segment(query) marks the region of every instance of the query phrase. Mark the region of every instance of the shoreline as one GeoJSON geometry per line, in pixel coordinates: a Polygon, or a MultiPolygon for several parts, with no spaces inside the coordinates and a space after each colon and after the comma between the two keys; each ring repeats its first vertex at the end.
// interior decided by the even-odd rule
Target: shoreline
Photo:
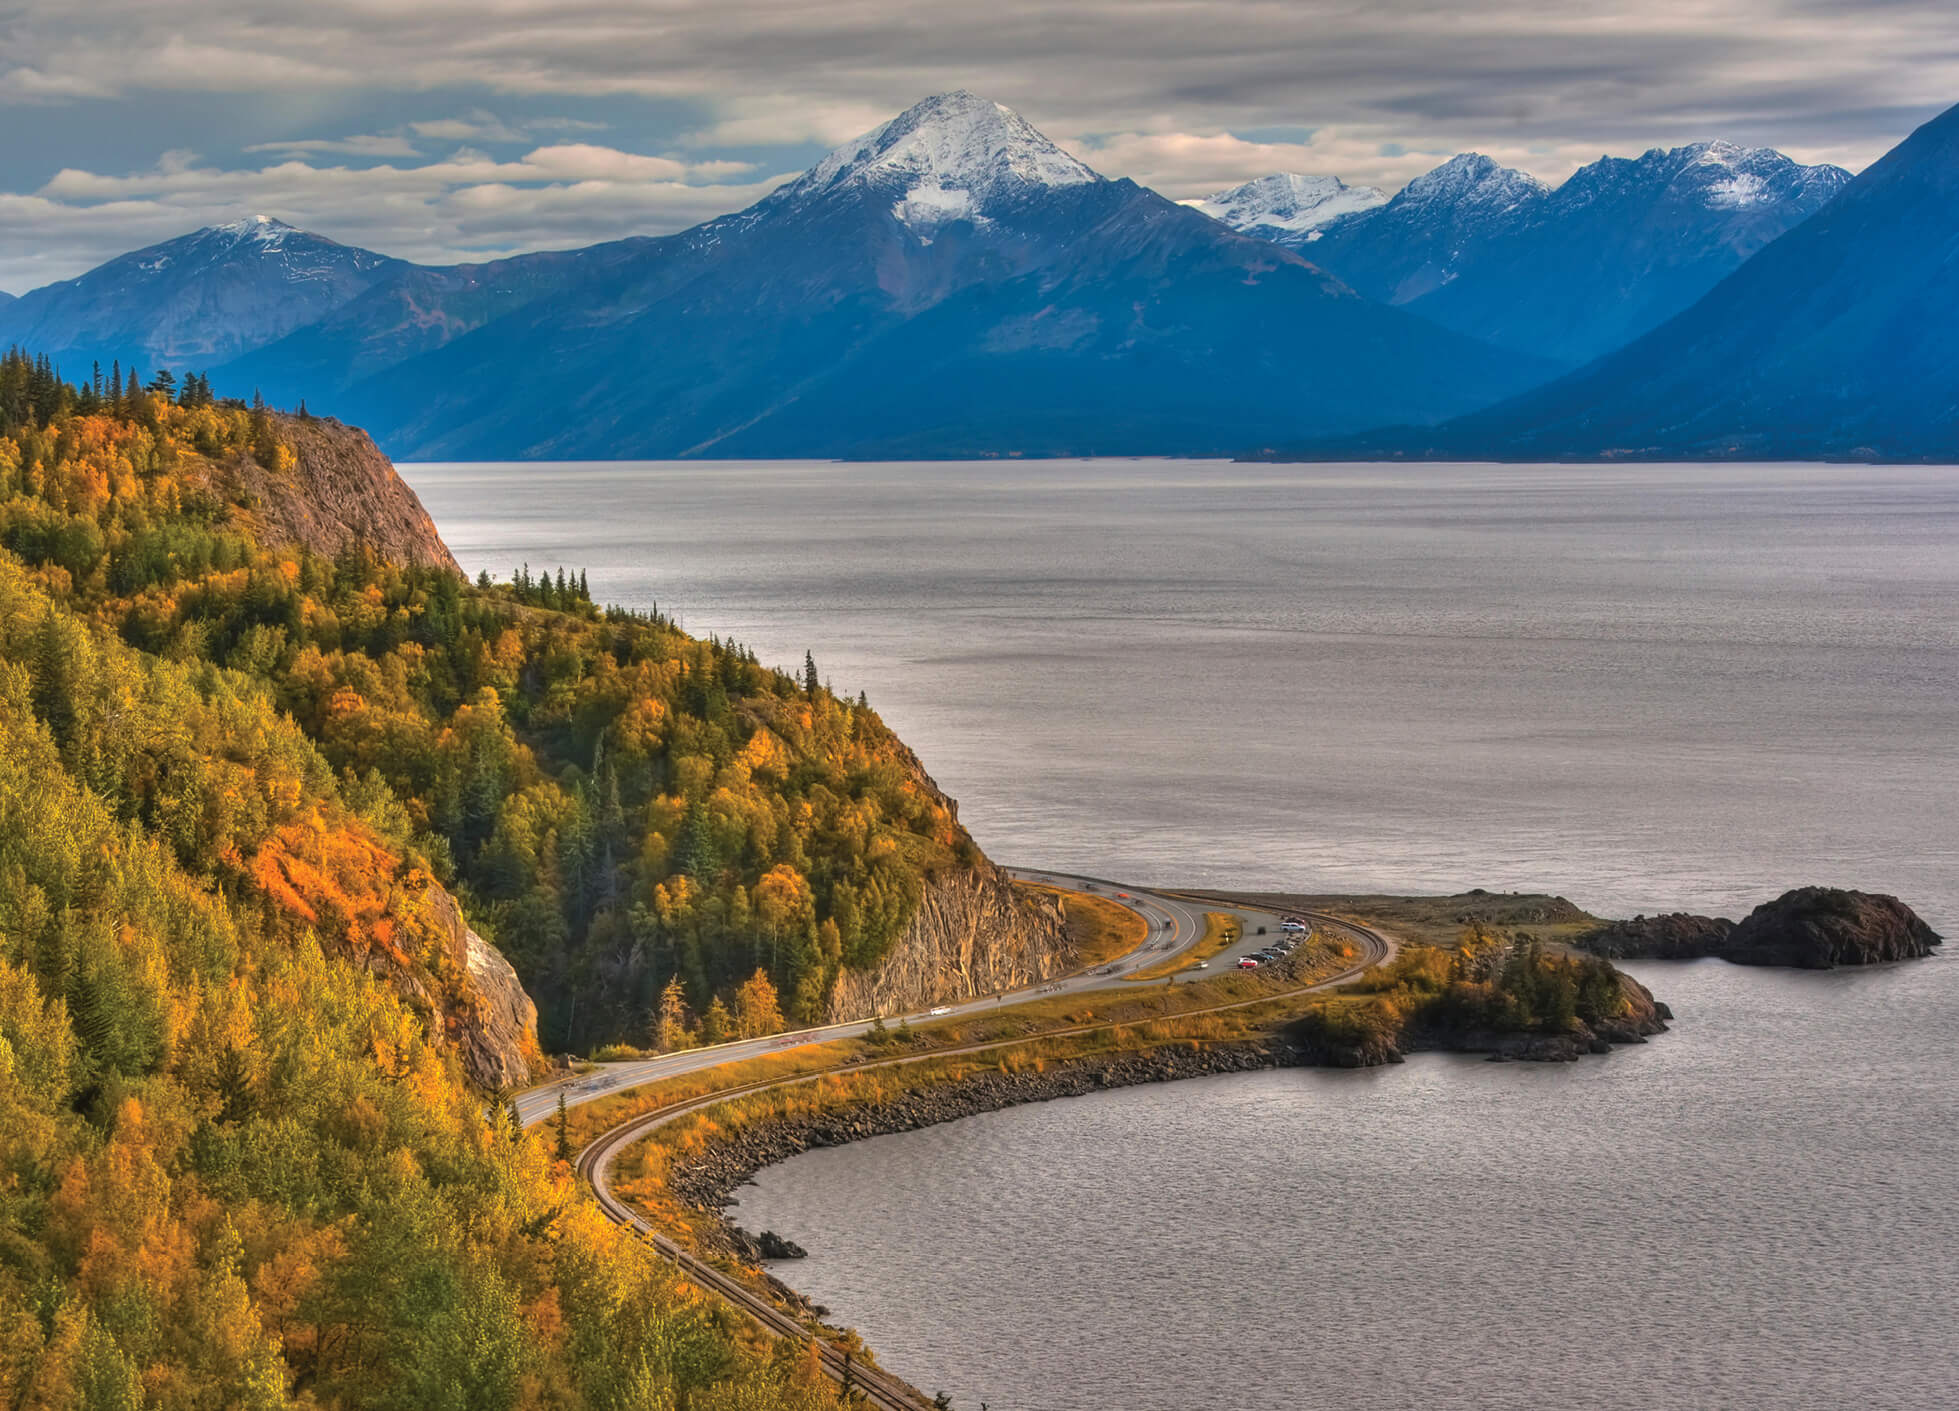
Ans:
{"type": "MultiPolygon", "coordinates": [[[[991,1068],[966,1072],[884,1100],[863,1102],[842,1095],[837,1103],[801,1113],[765,1115],[725,1128],[686,1160],[670,1154],[664,1181],[672,1196],[712,1217],[720,1250],[759,1265],[776,1232],[746,1230],[729,1212],[739,1205],[734,1193],[762,1170],[809,1151],[913,1131],[1015,1107],[1143,1085],[1292,1068],[1362,1068],[1400,1064],[1409,1053],[1481,1054],[1490,1062],[1573,1062],[1667,1032],[1670,1009],[1655,1001],[1653,1017],[1632,1020],[1601,1033],[1558,1035],[1423,1032],[1404,1035],[1404,1044],[1364,1051],[1309,1042],[1289,1033],[1266,1038],[1206,1043],[1183,1039],[1136,1051],[1057,1058],[1033,1070],[991,1068]]],[[[807,1299],[764,1270],[769,1285],[801,1308],[812,1309],[807,1299]]],[[[852,1070],[843,1067],[833,1074],[846,1079],[852,1070]]]]}

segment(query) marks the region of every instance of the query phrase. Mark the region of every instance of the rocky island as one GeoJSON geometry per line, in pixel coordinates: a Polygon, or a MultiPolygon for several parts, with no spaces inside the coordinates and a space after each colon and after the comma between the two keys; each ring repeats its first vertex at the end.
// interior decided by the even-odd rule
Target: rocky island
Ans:
{"type": "Polygon", "coordinates": [[[1876,964],[1929,957],[1944,940],[1907,905],[1894,896],[1810,885],[1795,889],[1756,908],[1738,924],[1725,918],[1676,913],[1607,923],[1578,942],[1594,954],[1615,959],[1690,959],[1717,957],[1739,964],[1815,969],[1876,964]]]}

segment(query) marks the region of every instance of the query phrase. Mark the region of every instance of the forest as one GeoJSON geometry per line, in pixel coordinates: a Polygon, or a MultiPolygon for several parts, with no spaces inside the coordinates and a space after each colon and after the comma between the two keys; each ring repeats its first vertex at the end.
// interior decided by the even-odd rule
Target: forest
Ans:
{"type": "Polygon", "coordinates": [[[0,540],[66,609],[147,657],[226,668],[297,724],[332,774],[337,792],[392,848],[456,891],[471,922],[513,962],[540,1008],[544,1044],[561,1052],[656,1040],[660,997],[678,977],[687,1009],[674,1041],[761,970],[786,1020],[815,1021],[840,968],[874,966],[905,929],[929,873],[978,858],[951,807],[865,701],[840,700],[820,685],[813,659],[798,676],[766,668],[738,645],[693,640],[660,616],[594,606],[582,577],[517,567],[506,584],[384,563],[359,550],[328,559],[254,541],[198,486],[197,460],[250,454],[274,476],[289,453],[266,409],[214,403],[195,377],[173,398],[168,384],[67,388],[44,366],[17,354],[0,367],[0,540]]]}
{"type": "Polygon", "coordinates": [[[254,537],[248,505],[214,498],[202,471],[217,457],[249,457],[275,477],[291,466],[278,415],[158,378],[63,382],[42,359],[0,358],[0,1326],[0,1402],[15,1408],[807,1408],[834,1401],[803,1350],[763,1349],[580,1198],[570,1170],[467,1080],[430,1001],[467,982],[444,957],[429,899],[448,888],[541,998],[545,1046],[697,1040],[701,1022],[764,1025],[816,1014],[841,967],[875,963],[902,930],[929,872],[974,858],[949,806],[873,712],[726,644],[695,642],[659,616],[597,608],[577,577],[520,573],[503,585],[384,563],[357,549],[327,560],[254,537]]]}

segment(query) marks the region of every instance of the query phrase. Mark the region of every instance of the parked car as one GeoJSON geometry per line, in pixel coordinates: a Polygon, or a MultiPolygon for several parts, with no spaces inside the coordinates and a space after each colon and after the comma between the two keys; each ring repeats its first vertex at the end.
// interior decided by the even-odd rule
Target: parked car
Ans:
{"type": "Polygon", "coordinates": [[[1238,968],[1243,969],[1252,969],[1259,968],[1261,963],[1256,957],[1248,956],[1241,959],[1238,963],[1238,968]]]}

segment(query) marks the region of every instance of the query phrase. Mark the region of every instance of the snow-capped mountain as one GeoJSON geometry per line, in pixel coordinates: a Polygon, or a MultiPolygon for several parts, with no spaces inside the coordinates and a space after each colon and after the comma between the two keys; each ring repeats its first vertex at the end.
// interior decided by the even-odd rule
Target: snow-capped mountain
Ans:
{"type": "Polygon", "coordinates": [[[1354,214],[1386,203],[1389,196],[1375,187],[1349,186],[1337,177],[1282,173],[1244,183],[1203,199],[1183,203],[1244,233],[1289,244],[1289,237],[1306,236],[1341,216],[1354,214]]]}
{"type": "Polygon", "coordinates": [[[540,256],[523,257],[463,288],[464,270],[400,272],[320,322],[220,370],[220,385],[255,386],[367,424],[393,452],[423,457],[929,456],[1111,452],[1224,453],[1331,429],[1442,417],[1527,386],[1550,369],[1364,300],[1293,253],[1234,232],[1127,180],[1107,180],[1066,154],[1012,111],[968,93],[932,97],[834,153],[754,206],[679,234],[563,256],[544,287],[540,256]]]}
{"type": "Polygon", "coordinates": [[[39,288],[0,309],[0,344],[18,343],[61,359],[84,358],[150,368],[206,367],[267,343],[315,321],[403,266],[402,262],[316,235],[261,214],[199,231],[116,258],[79,277],[39,288]]]}
{"type": "Polygon", "coordinates": [[[1459,156],[1412,182],[1385,205],[1283,240],[1369,297],[1408,307],[1445,326],[1522,351],[1576,365],[1622,345],[1685,308],[1759,249],[1827,203],[1850,179],[1839,167],[1800,165],[1777,151],[1715,142],[1650,151],[1635,159],[1601,158],[1553,189],[1477,153],[1459,156]]]}
{"type": "MultiPolygon", "coordinates": [[[[1821,210],[1767,244],[1696,303],[1652,332],[1582,370],[1507,403],[1441,427],[1361,438],[1326,454],[1519,459],[1875,459],[1959,461],[1959,262],[1953,258],[1953,232],[1959,229],[1959,106],[1926,124],[1847,184],[1821,210]]],[[[1772,155],[1709,147],[1652,154],[1596,173],[1602,190],[1657,172],[1683,202],[1733,211],[1772,207],[1800,183],[1831,190],[1840,183],[1828,168],[1791,171],[1772,155]]]]}
{"type": "Polygon", "coordinates": [[[892,214],[904,225],[923,234],[956,220],[982,222],[1006,216],[1051,190],[1101,182],[1101,176],[1062,150],[1006,106],[961,90],[927,99],[854,142],[835,149],[806,174],[777,191],[769,205],[797,206],[853,186],[890,199],[892,214]]]}

